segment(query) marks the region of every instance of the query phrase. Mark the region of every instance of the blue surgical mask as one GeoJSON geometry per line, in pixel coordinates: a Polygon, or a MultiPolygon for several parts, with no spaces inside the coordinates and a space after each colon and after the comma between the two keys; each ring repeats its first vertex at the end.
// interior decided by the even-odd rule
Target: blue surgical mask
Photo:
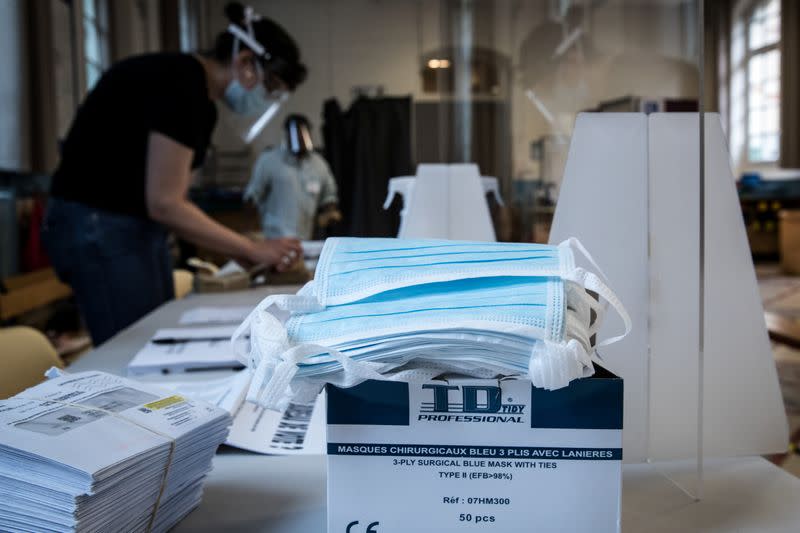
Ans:
{"type": "Polygon", "coordinates": [[[249,116],[254,116],[262,114],[269,106],[271,102],[267,97],[266,91],[260,83],[252,89],[247,89],[240,83],[238,79],[234,78],[228,85],[225,90],[223,98],[227,106],[234,112],[240,115],[249,116]]]}
{"type": "Polygon", "coordinates": [[[574,258],[568,247],[559,247],[540,244],[422,240],[338,238],[327,241],[319,260],[312,292],[322,306],[351,302],[383,292],[408,286],[470,278],[545,276],[557,276],[574,269],[574,258]]]}
{"type": "Polygon", "coordinates": [[[296,295],[268,297],[239,328],[236,337],[250,331],[251,349],[242,361],[256,370],[248,399],[279,410],[295,395],[312,397],[323,382],[349,386],[367,379],[385,379],[392,371],[404,379],[416,376],[430,380],[432,372],[453,371],[475,376],[528,374],[535,385],[550,389],[566,386],[570,380],[593,373],[591,338],[602,320],[605,308],[585,291],[592,290],[617,309],[629,331],[630,321],[616,297],[596,275],[574,266],[573,242],[555,246],[529,244],[457,242],[453,241],[342,238],[327,240],[314,279],[296,295]],[[590,323],[592,310],[599,318],[590,323]]]}
{"type": "Polygon", "coordinates": [[[253,89],[247,90],[236,78],[227,85],[223,98],[227,106],[238,115],[246,119],[231,127],[237,130],[244,143],[250,143],[259,135],[270,121],[275,118],[282,105],[288,98],[289,94],[284,92],[267,93],[263,85],[259,83],[253,89]]]}
{"type": "Polygon", "coordinates": [[[288,336],[297,342],[314,343],[330,346],[343,344],[365,337],[365,331],[369,331],[369,337],[382,337],[401,334],[449,329],[453,323],[474,325],[474,329],[516,332],[533,338],[562,339],[563,322],[559,320],[563,313],[563,284],[560,278],[532,277],[498,277],[494,278],[471,278],[445,282],[409,286],[380,293],[352,303],[330,306],[319,312],[293,314],[286,324],[288,336]]]}

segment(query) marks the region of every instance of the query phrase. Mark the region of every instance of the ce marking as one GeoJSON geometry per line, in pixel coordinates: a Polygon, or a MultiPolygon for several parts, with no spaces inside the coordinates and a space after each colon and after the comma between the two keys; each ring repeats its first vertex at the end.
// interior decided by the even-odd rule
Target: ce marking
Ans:
{"type": "MultiPolygon", "coordinates": [[[[365,533],[378,533],[376,528],[380,522],[376,521],[369,524],[366,529],[365,533]]],[[[346,528],[346,533],[356,533],[356,530],[353,530],[353,527],[359,524],[359,521],[355,520],[348,524],[346,528]]]]}

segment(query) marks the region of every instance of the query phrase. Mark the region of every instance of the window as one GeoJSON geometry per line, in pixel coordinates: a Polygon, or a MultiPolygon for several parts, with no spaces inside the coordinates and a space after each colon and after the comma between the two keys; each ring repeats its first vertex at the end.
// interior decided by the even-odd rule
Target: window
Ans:
{"type": "Polygon", "coordinates": [[[731,137],[730,141],[733,157],[741,164],[771,164],[779,160],[780,130],[780,0],[762,0],[748,5],[735,15],[731,41],[731,84],[730,89],[731,137]]]}
{"type": "Polygon", "coordinates": [[[84,66],[87,91],[91,89],[100,78],[104,70],[109,64],[109,26],[108,5],[106,0],[82,0],[82,18],[84,66]]]}
{"type": "Polygon", "coordinates": [[[199,12],[200,6],[198,2],[190,0],[180,0],[178,8],[179,14],[180,48],[182,52],[190,53],[199,49],[199,12]]]}

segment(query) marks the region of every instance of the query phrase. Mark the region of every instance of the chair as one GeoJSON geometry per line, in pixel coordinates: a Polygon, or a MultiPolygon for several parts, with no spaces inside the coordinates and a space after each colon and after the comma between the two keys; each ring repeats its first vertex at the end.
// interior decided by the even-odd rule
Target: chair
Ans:
{"type": "Polygon", "coordinates": [[[173,273],[175,292],[175,299],[181,299],[192,291],[194,276],[190,271],[181,269],[174,269],[173,273]]]}
{"type": "Polygon", "coordinates": [[[63,368],[63,364],[55,349],[41,332],[29,327],[15,326],[16,327],[0,328],[0,399],[8,398],[32,386],[44,381],[44,372],[53,366],[63,368]]]}

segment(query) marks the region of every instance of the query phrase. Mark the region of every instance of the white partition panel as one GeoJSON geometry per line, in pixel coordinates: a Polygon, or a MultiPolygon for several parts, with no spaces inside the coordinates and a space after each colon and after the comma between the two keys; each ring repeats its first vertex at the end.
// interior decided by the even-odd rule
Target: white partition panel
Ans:
{"type": "Polygon", "coordinates": [[[449,169],[447,165],[439,164],[422,164],[417,167],[416,182],[414,186],[413,198],[403,199],[409,203],[403,223],[403,231],[399,236],[403,238],[436,238],[445,239],[449,238],[449,204],[450,188],[449,169]]]}
{"type": "Polygon", "coordinates": [[[699,118],[697,114],[660,114],[649,115],[650,293],[650,418],[649,427],[650,433],[648,457],[661,460],[696,457],[698,450],[699,382],[699,292],[700,244],[699,161],[700,137],[699,118]]]}
{"type": "Polygon", "coordinates": [[[727,456],[771,453],[785,451],[788,441],[788,429],[775,366],[764,321],[762,302],[758,289],[741,211],[730,166],[727,147],[718,114],[709,112],[706,116],[705,159],[707,188],[706,199],[706,344],[704,398],[704,449],[707,456],[727,456]]]}
{"type": "Polygon", "coordinates": [[[418,168],[412,196],[403,220],[402,229],[399,236],[403,238],[435,238],[480,241],[492,241],[496,240],[482,180],[478,166],[473,164],[420,164],[418,168]]]}
{"type": "MultiPolygon", "coordinates": [[[[701,374],[699,363],[699,321],[698,293],[700,289],[699,130],[698,114],[581,114],[577,120],[551,235],[552,243],[573,235],[582,240],[603,267],[634,321],[634,331],[625,341],[601,351],[610,369],[625,378],[625,457],[627,461],[662,460],[697,457],[700,395],[703,400],[703,451],[705,456],[761,454],[784,450],[788,437],[780,391],[764,323],[761,303],[718,114],[706,114],[705,305],[705,350],[701,374]]],[[[608,321],[600,336],[610,336],[619,329],[618,321],[608,321]]]]}
{"type": "MultiPolygon", "coordinates": [[[[648,399],[647,385],[649,285],[647,243],[648,166],[647,161],[647,116],[640,114],[583,114],[578,116],[572,138],[550,238],[553,244],[572,236],[577,237],[588,249],[610,278],[610,284],[625,305],[633,321],[633,331],[621,342],[600,350],[608,368],[624,378],[625,407],[623,443],[625,461],[643,461],[647,456],[647,421],[648,399]]],[[[601,336],[616,335],[622,328],[621,320],[609,312],[609,318],[601,329],[601,336]]]]}

